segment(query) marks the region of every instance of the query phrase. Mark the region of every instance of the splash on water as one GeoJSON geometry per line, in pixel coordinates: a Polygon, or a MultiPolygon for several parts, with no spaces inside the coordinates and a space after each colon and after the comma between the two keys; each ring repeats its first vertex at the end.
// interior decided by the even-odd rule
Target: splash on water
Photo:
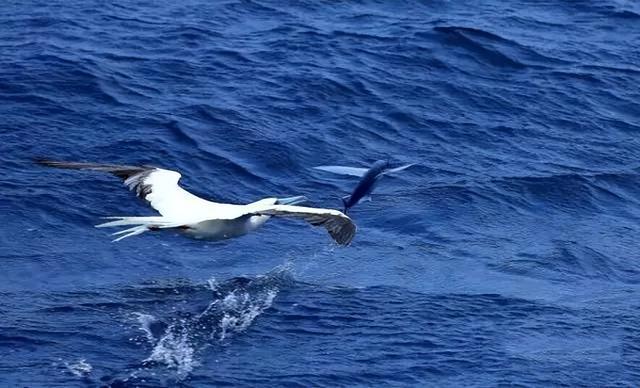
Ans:
{"type": "Polygon", "coordinates": [[[222,303],[224,314],[219,324],[220,331],[219,336],[220,341],[226,339],[231,333],[239,333],[247,329],[256,317],[271,306],[277,294],[278,289],[270,289],[253,299],[249,293],[243,292],[240,293],[234,292],[225,297],[222,303]]]}
{"type": "MultiPolygon", "coordinates": [[[[268,274],[251,278],[241,277],[219,282],[212,278],[204,285],[198,287],[200,292],[204,288],[212,293],[206,293],[205,297],[210,298],[206,306],[200,313],[178,313],[172,311],[173,316],[163,317],[161,313],[154,315],[146,313],[136,313],[136,319],[140,329],[144,332],[147,343],[152,346],[151,354],[143,361],[148,366],[158,363],[176,371],[177,377],[183,379],[200,364],[197,360],[198,354],[208,347],[215,346],[248,329],[258,316],[271,307],[281,287],[292,281],[288,266],[280,266],[268,274]]],[[[189,303],[197,304],[199,292],[194,292],[189,303]]]]}
{"type": "Polygon", "coordinates": [[[190,334],[188,326],[183,326],[177,330],[175,325],[170,325],[167,329],[166,333],[156,343],[150,356],[144,360],[145,363],[152,362],[159,362],[164,364],[170,368],[176,369],[178,377],[183,377],[190,373],[198,363],[194,358],[195,349],[190,340],[190,334]]]}
{"type": "Polygon", "coordinates": [[[140,329],[145,333],[146,340],[150,342],[155,342],[155,337],[152,331],[152,327],[151,327],[153,323],[157,322],[157,319],[153,315],[140,313],[135,313],[137,320],[140,325],[140,329]]]}
{"type": "Polygon", "coordinates": [[[81,377],[87,376],[92,371],[93,367],[88,363],[87,363],[85,359],[82,359],[74,363],[70,363],[66,362],[65,365],[67,368],[74,376],[81,377]]]}

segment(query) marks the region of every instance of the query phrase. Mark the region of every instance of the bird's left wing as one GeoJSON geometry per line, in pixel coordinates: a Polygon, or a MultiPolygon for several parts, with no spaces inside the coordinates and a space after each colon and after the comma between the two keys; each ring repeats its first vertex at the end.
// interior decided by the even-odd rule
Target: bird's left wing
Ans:
{"type": "Polygon", "coordinates": [[[245,214],[256,215],[264,215],[284,217],[294,217],[303,219],[312,225],[317,226],[323,226],[337,243],[341,245],[347,245],[351,242],[355,235],[357,227],[349,217],[340,211],[329,209],[307,207],[287,205],[270,205],[268,206],[256,207],[245,214]]]}
{"type": "Polygon", "coordinates": [[[140,198],[147,201],[151,207],[158,211],[163,216],[176,219],[180,218],[193,218],[208,212],[213,208],[218,209],[221,204],[205,200],[185,190],[178,183],[182,175],[175,171],[149,166],[138,166],[109,164],[42,160],[37,160],[37,163],[48,166],[66,169],[73,169],[98,171],[112,174],[122,179],[125,185],[140,198]]]}

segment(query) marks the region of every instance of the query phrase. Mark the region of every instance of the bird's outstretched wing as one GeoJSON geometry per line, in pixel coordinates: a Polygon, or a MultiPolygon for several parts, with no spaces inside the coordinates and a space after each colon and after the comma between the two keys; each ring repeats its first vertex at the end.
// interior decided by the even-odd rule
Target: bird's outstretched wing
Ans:
{"type": "Polygon", "coordinates": [[[351,219],[346,215],[338,210],[297,206],[287,205],[270,205],[268,206],[256,207],[245,214],[252,215],[265,215],[283,217],[294,217],[303,219],[312,225],[317,226],[323,226],[337,243],[341,245],[347,245],[351,242],[355,235],[357,228],[351,219]]]}
{"type": "Polygon", "coordinates": [[[150,166],[137,166],[93,163],[71,162],[44,160],[40,159],[35,162],[47,166],[68,169],[90,170],[110,173],[122,179],[125,185],[140,198],[147,201],[151,207],[165,217],[174,218],[189,218],[189,214],[197,215],[203,211],[219,204],[204,199],[190,193],[179,186],[178,182],[182,175],[178,172],[150,166]]]}
{"type": "Polygon", "coordinates": [[[359,177],[363,177],[369,169],[367,168],[363,168],[343,166],[315,166],[314,169],[325,171],[337,174],[355,176],[359,177]]]}

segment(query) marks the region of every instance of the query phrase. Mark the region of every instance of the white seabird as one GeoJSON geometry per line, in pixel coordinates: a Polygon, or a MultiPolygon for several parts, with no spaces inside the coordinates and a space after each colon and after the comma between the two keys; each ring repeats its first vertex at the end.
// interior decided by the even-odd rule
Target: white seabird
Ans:
{"type": "Polygon", "coordinates": [[[273,216],[301,218],[313,225],[322,225],[339,245],[347,245],[351,242],[356,232],[356,226],[348,216],[338,210],[297,206],[293,206],[305,200],[305,197],[277,198],[267,198],[245,205],[219,203],[206,200],[187,191],[178,184],[181,174],[175,171],[149,166],[136,166],[90,163],[67,162],[46,160],[37,160],[39,164],[58,168],[100,171],[110,173],[124,180],[124,184],[139,197],[147,201],[151,207],[160,213],[160,216],[142,217],[104,217],[112,220],[95,226],[100,228],[126,226],[130,227],[112,234],[121,236],[113,241],[118,241],[150,230],[177,229],[193,239],[218,240],[240,236],[257,229],[273,216]]]}

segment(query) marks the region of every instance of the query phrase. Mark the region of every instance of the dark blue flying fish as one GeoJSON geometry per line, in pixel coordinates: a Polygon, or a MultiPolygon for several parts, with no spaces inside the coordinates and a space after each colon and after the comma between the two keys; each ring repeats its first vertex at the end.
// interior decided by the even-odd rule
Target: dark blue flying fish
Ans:
{"type": "Polygon", "coordinates": [[[357,204],[364,199],[371,200],[370,195],[378,181],[382,176],[401,171],[415,165],[415,163],[407,164],[393,169],[388,161],[378,160],[369,168],[364,168],[340,166],[319,166],[313,167],[316,169],[342,175],[348,175],[360,177],[361,179],[351,194],[342,198],[345,213],[349,209],[357,204]]]}

